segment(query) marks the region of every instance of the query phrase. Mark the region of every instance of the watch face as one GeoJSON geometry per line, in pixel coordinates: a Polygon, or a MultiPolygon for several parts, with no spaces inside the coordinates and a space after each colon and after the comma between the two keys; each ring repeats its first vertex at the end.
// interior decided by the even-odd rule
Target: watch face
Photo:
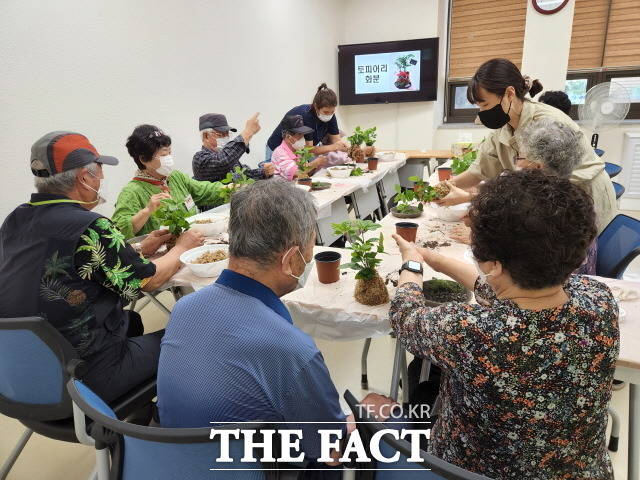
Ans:
{"type": "Polygon", "coordinates": [[[421,265],[420,263],[415,261],[409,260],[407,263],[407,265],[409,269],[418,271],[421,270],[421,265]]]}

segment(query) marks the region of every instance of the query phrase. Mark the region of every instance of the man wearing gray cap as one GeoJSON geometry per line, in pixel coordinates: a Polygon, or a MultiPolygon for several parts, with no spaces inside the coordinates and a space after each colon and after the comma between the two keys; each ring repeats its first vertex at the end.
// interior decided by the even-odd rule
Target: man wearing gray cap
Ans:
{"type": "Polygon", "coordinates": [[[199,120],[199,129],[201,133],[203,148],[194,154],[192,165],[195,180],[220,181],[224,179],[228,173],[233,171],[235,167],[246,168],[245,174],[249,177],[255,179],[264,179],[272,176],[275,168],[270,165],[255,169],[250,169],[245,165],[241,164],[239,160],[242,155],[249,152],[248,144],[251,139],[261,128],[258,119],[258,113],[254,114],[246,123],[244,130],[234,138],[230,138],[229,132],[236,132],[237,129],[229,127],[226,117],[221,114],[212,113],[202,115],[199,120]]]}
{"type": "MultiPolygon", "coordinates": [[[[117,158],[100,155],[85,136],[77,133],[58,131],[43,135],[32,147],[30,165],[38,193],[32,194],[29,201],[19,206],[5,219],[0,232],[0,318],[40,316],[44,318],[68,340],[88,366],[88,372],[82,379],[106,401],[113,400],[156,375],[162,331],[144,335],[140,315],[122,307],[138,297],[142,291],[152,291],[165,284],[180,267],[179,254],[200,244],[198,235],[188,231],[177,240],[176,247],[154,262],[144,259],[126,242],[124,236],[109,219],[91,210],[104,201],[102,194],[104,185],[103,165],[118,165],[117,158]]],[[[143,243],[143,253],[152,254],[168,239],[164,232],[152,232],[143,243]]]]}

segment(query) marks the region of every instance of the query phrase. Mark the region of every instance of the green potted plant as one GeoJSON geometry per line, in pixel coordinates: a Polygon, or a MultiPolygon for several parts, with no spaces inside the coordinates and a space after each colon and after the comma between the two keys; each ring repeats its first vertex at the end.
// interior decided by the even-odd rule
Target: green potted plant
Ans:
{"type": "Polygon", "coordinates": [[[415,194],[415,198],[418,202],[425,203],[433,201],[445,197],[449,192],[449,187],[444,184],[439,184],[434,187],[427,184],[418,176],[412,176],[407,179],[414,183],[413,191],[415,194]]]}
{"type": "Polygon", "coordinates": [[[357,163],[364,163],[365,159],[364,150],[360,147],[364,141],[364,132],[360,126],[356,126],[353,135],[346,139],[350,142],[350,146],[348,151],[348,155],[351,159],[357,163]]]}
{"type": "Polygon", "coordinates": [[[294,152],[298,159],[296,163],[298,167],[298,174],[297,172],[298,183],[301,184],[310,186],[312,185],[312,181],[308,173],[312,170],[310,163],[313,159],[313,154],[311,153],[312,147],[306,146],[301,149],[294,152]]]}
{"type": "Polygon", "coordinates": [[[466,303],[471,300],[471,292],[459,283],[451,280],[447,280],[434,278],[423,282],[423,293],[426,303],[431,306],[438,306],[444,303],[453,302],[461,302],[466,303]]]}
{"type": "Polygon", "coordinates": [[[408,54],[403,56],[398,57],[394,62],[400,71],[396,74],[397,78],[394,84],[398,89],[406,89],[411,87],[410,73],[408,70],[409,65],[415,63],[415,54],[408,54]]]}
{"type": "Polygon", "coordinates": [[[228,172],[225,178],[220,182],[229,186],[221,190],[221,197],[225,203],[230,203],[231,195],[244,186],[256,182],[245,174],[246,169],[236,166],[233,172],[228,172]]]}
{"type": "Polygon", "coordinates": [[[191,215],[186,208],[184,201],[171,198],[162,200],[160,208],[153,213],[153,216],[161,222],[162,226],[167,228],[173,237],[173,238],[166,243],[168,249],[172,248],[175,244],[176,239],[191,226],[186,219],[191,216],[191,215]]]}
{"type": "Polygon", "coordinates": [[[363,131],[363,139],[365,146],[364,150],[364,154],[366,158],[375,157],[375,149],[374,145],[376,141],[377,133],[376,134],[377,127],[372,127],[363,131]]]}
{"type": "Polygon", "coordinates": [[[372,306],[384,304],[389,302],[389,296],[384,282],[377,270],[377,266],[382,262],[376,255],[384,253],[383,235],[381,234],[377,237],[365,239],[365,233],[379,229],[381,225],[368,220],[349,220],[341,223],[332,224],[335,233],[339,235],[345,235],[349,240],[352,249],[351,262],[344,264],[339,268],[348,268],[356,271],[356,285],[354,296],[359,303],[372,306]]]}
{"type": "Polygon", "coordinates": [[[396,194],[393,200],[396,202],[396,206],[391,209],[391,213],[396,217],[401,218],[416,218],[423,214],[423,205],[421,202],[416,205],[410,204],[417,199],[416,194],[413,190],[402,190],[400,185],[395,185],[396,194]]]}

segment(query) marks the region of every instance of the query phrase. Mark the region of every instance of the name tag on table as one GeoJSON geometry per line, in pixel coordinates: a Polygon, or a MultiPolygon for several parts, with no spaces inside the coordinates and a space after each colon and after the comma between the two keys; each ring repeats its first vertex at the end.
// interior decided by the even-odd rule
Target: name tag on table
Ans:
{"type": "Polygon", "coordinates": [[[191,195],[189,195],[185,198],[184,203],[184,204],[186,208],[188,211],[192,210],[196,206],[194,201],[191,195]]]}

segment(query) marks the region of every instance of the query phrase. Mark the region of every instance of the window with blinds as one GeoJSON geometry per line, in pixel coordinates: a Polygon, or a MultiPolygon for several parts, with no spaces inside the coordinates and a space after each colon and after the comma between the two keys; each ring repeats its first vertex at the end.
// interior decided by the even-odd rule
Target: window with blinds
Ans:
{"type": "Polygon", "coordinates": [[[447,109],[446,122],[473,122],[477,113],[477,108],[467,102],[466,95],[467,81],[482,63],[492,58],[507,58],[521,68],[528,0],[493,0],[490,8],[478,8],[478,0],[451,0],[450,13],[447,109]]]}
{"type": "Polygon", "coordinates": [[[636,0],[577,0],[575,6],[567,80],[565,90],[574,105],[570,116],[577,119],[577,106],[583,103],[587,91],[597,84],[611,81],[621,84],[627,89],[631,103],[628,119],[640,119],[640,33],[640,2],[636,0]]]}

